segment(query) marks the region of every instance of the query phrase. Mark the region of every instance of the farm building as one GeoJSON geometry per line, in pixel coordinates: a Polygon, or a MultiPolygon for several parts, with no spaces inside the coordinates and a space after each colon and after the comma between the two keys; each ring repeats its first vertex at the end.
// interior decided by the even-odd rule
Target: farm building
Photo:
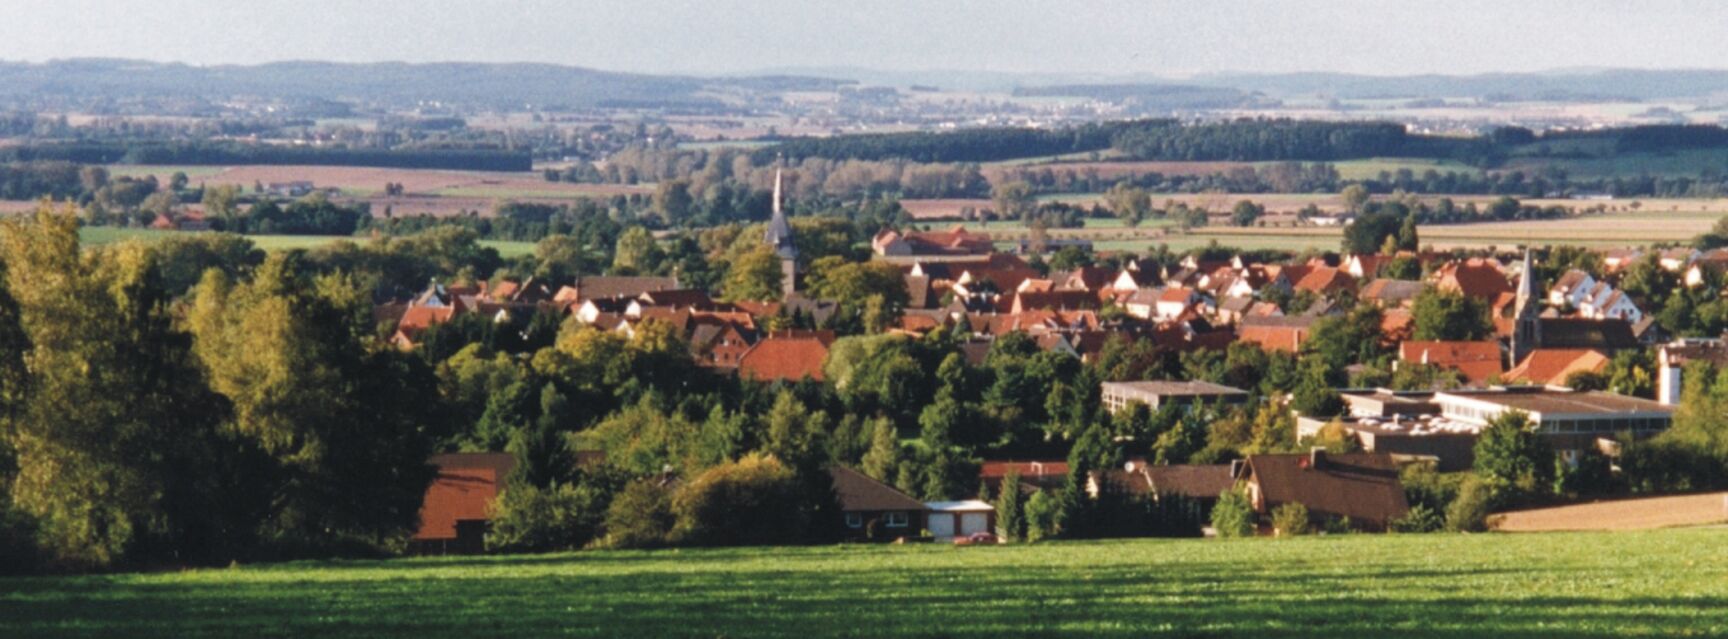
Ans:
{"type": "Polygon", "coordinates": [[[508,475],[515,466],[514,456],[503,453],[453,453],[434,456],[427,462],[437,469],[434,479],[427,489],[420,512],[420,525],[411,538],[408,550],[417,554],[476,554],[484,551],[484,538],[490,517],[490,509],[508,475]]]}

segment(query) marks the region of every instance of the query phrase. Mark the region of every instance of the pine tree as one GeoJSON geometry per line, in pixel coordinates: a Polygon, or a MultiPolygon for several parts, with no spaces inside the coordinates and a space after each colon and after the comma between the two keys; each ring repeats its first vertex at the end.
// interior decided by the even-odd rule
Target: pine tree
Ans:
{"type": "Polygon", "coordinates": [[[1020,474],[1017,468],[1011,466],[1003,478],[996,504],[998,528],[1002,537],[1010,541],[1018,541],[1025,538],[1025,521],[1023,497],[1020,491],[1020,474]]]}

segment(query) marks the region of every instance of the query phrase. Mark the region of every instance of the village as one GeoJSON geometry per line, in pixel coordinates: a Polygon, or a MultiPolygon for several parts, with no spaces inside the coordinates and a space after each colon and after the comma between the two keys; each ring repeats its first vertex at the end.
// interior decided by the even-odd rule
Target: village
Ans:
{"type": "MultiPolygon", "coordinates": [[[[1126,462],[1086,471],[1087,493],[1122,492],[1143,500],[1180,502],[1210,513],[1222,496],[1240,490],[1251,507],[1252,527],[1261,534],[1290,534],[1272,516],[1285,505],[1300,505],[1312,530],[1394,531],[1412,514],[1402,477],[1411,466],[1448,474],[1478,467],[1474,452],[1484,430],[1504,415],[1518,414],[1566,466],[1618,460],[1622,445],[1659,435],[1670,427],[1690,363],[1728,366],[1728,344],[1719,338],[1672,339],[1616,282],[1638,263],[1654,264],[1684,286],[1719,280],[1728,265],[1728,249],[1604,250],[1590,254],[1598,273],[1572,267],[1558,273],[1540,262],[1545,247],[1472,255],[1420,251],[1318,256],[1292,262],[1262,262],[1248,254],[1213,251],[1174,262],[1104,256],[1092,265],[1059,270],[998,249],[989,235],[957,225],[945,230],[882,230],[871,243],[872,262],[893,266],[905,288],[905,305],[881,333],[909,340],[952,338],[969,366],[985,366],[997,341],[1010,338],[1094,366],[1114,342],[1178,360],[1244,347],[1309,360],[1316,326],[1371,311],[1381,349],[1392,354],[1392,370],[1376,375],[1354,361],[1354,377],[1382,383],[1326,389],[1335,401],[1318,403],[1194,378],[1106,379],[1088,390],[1111,416],[1271,405],[1293,419],[1295,450],[1253,453],[1204,464],[1154,462],[1126,436],[1116,437],[1126,462]],[[1417,325],[1449,323],[1482,326],[1470,339],[1417,339],[1417,325]],[[1644,377],[1634,393],[1606,382],[1610,375],[1644,377]],[[1417,304],[1424,295],[1456,302],[1457,311],[1417,304]],[[1421,312],[1448,312],[1452,317],[1424,321],[1421,312]]],[[[711,374],[769,387],[830,383],[828,361],[839,334],[826,327],[840,304],[803,293],[797,243],[777,192],[763,241],[779,262],[783,294],[771,301],[717,300],[710,291],[681,286],[677,277],[585,276],[562,282],[528,279],[462,287],[435,283],[414,299],[378,307],[378,316],[395,321],[393,344],[410,351],[424,332],[464,313],[498,320],[552,309],[570,324],[629,337],[653,324],[668,326],[687,346],[690,363],[711,374]]],[[[1025,535],[1003,530],[992,495],[1060,490],[1072,473],[1067,456],[983,459],[965,485],[980,487],[950,499],[920,500],[885,478],[840,465],[828,467],[849,539],[992,543],[1025,535]]],[[[413,545],[422,552],[483,552],[488,516],[516,461],[501,451],[439,454],[413,545]]],[[[608,450],[581,451],[585,463],[604,463],[608,450]]],[[[1203,516],[1191,534],[1218,533],[1203,516]]]]}

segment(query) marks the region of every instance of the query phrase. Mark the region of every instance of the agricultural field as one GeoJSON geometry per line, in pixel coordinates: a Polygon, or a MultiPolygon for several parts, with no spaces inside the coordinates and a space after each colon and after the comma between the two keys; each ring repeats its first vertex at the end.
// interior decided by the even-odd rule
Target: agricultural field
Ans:
{"type": "MultiPolygon", "coordinates": [[[[1370,159],[1338,161],[1332,163],[1338,171],[1341,178],[1348,180],[1361,180],[1378,178],[1381,172],[1394,173],[1401,169],[1407,169],[1419,176],[1430,169],[1443,174],[1449,172],[1480,174],[1481,169],[1457,161],[1413,158],[1370,158],[1370,159]]],[[[1269,163],[1257,163],[1263,165],[1269,163]]]]}
{"type": "MultiPolygon", "coordinates": [[[[79,230],[81,241],[87,247],[126,241],[154,242],[177,236],[182,236],[192,232],[110,227],[84,227],[79,230]]],[[[366,242],[367,238],[340,236],[297,235],[251,235],[246,237],[259,248],[268,251],[318,248],[339,241],[366,242]]],[[[478,244],[498,250],[501,256],[508,259],[533,253],[535,243],[497,240],[480,240],[478,244]]]]}
{"type": "Polygon", "coordinates": [[[1092,637],[1200,636],[1215,637],[1536,637],[1719,636],[1728,632],[1728,550],[1722,529],[1677,529],[1632,533],[1366,535],[1242,540],[1121,540],[976,547],[936,545],[704,549],[296,563],[171,572],[0,579],[0,637],[358,637],[587,636],[598,637],[1055,636],[1092,637]]]}

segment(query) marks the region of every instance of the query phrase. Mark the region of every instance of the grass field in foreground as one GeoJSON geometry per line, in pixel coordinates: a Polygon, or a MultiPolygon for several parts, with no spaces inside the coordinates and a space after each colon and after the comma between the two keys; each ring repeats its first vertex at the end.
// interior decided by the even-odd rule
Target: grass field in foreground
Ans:
{"type": "Polygon", "coordinates": [[[468,637],[482,636],[728,637],[915,636],[982,637],[1054,636],[1099,637],[1187,636],[1242,637],[1528,637],[1720,636],[1728,627],[1728,530],[1685,529],[1635,533],[1332,536],[1277,540],[1132,540],[963,548],[941,545],[728,549],[305,563],[167,573],[0,579],[0,637],[468,637]]]}
{"type": "MultiPolygon", "coordinates": [[[[79,230],[82,243],[86,245],[98,245],[130,240],[149,242],[158,241],[188,232],[110,227],[83,227],[79,230]]],[[[341,236],[293,235],[248,235],[249,239],[259,248],[268,251],[316,248],[340,240],[364,242],[365,238],[341,236]]],[[[531,242],[481,240],[479,244],[498,250],[501,256],[507,259],[532,254],[535,245],[531,242]]]]}

